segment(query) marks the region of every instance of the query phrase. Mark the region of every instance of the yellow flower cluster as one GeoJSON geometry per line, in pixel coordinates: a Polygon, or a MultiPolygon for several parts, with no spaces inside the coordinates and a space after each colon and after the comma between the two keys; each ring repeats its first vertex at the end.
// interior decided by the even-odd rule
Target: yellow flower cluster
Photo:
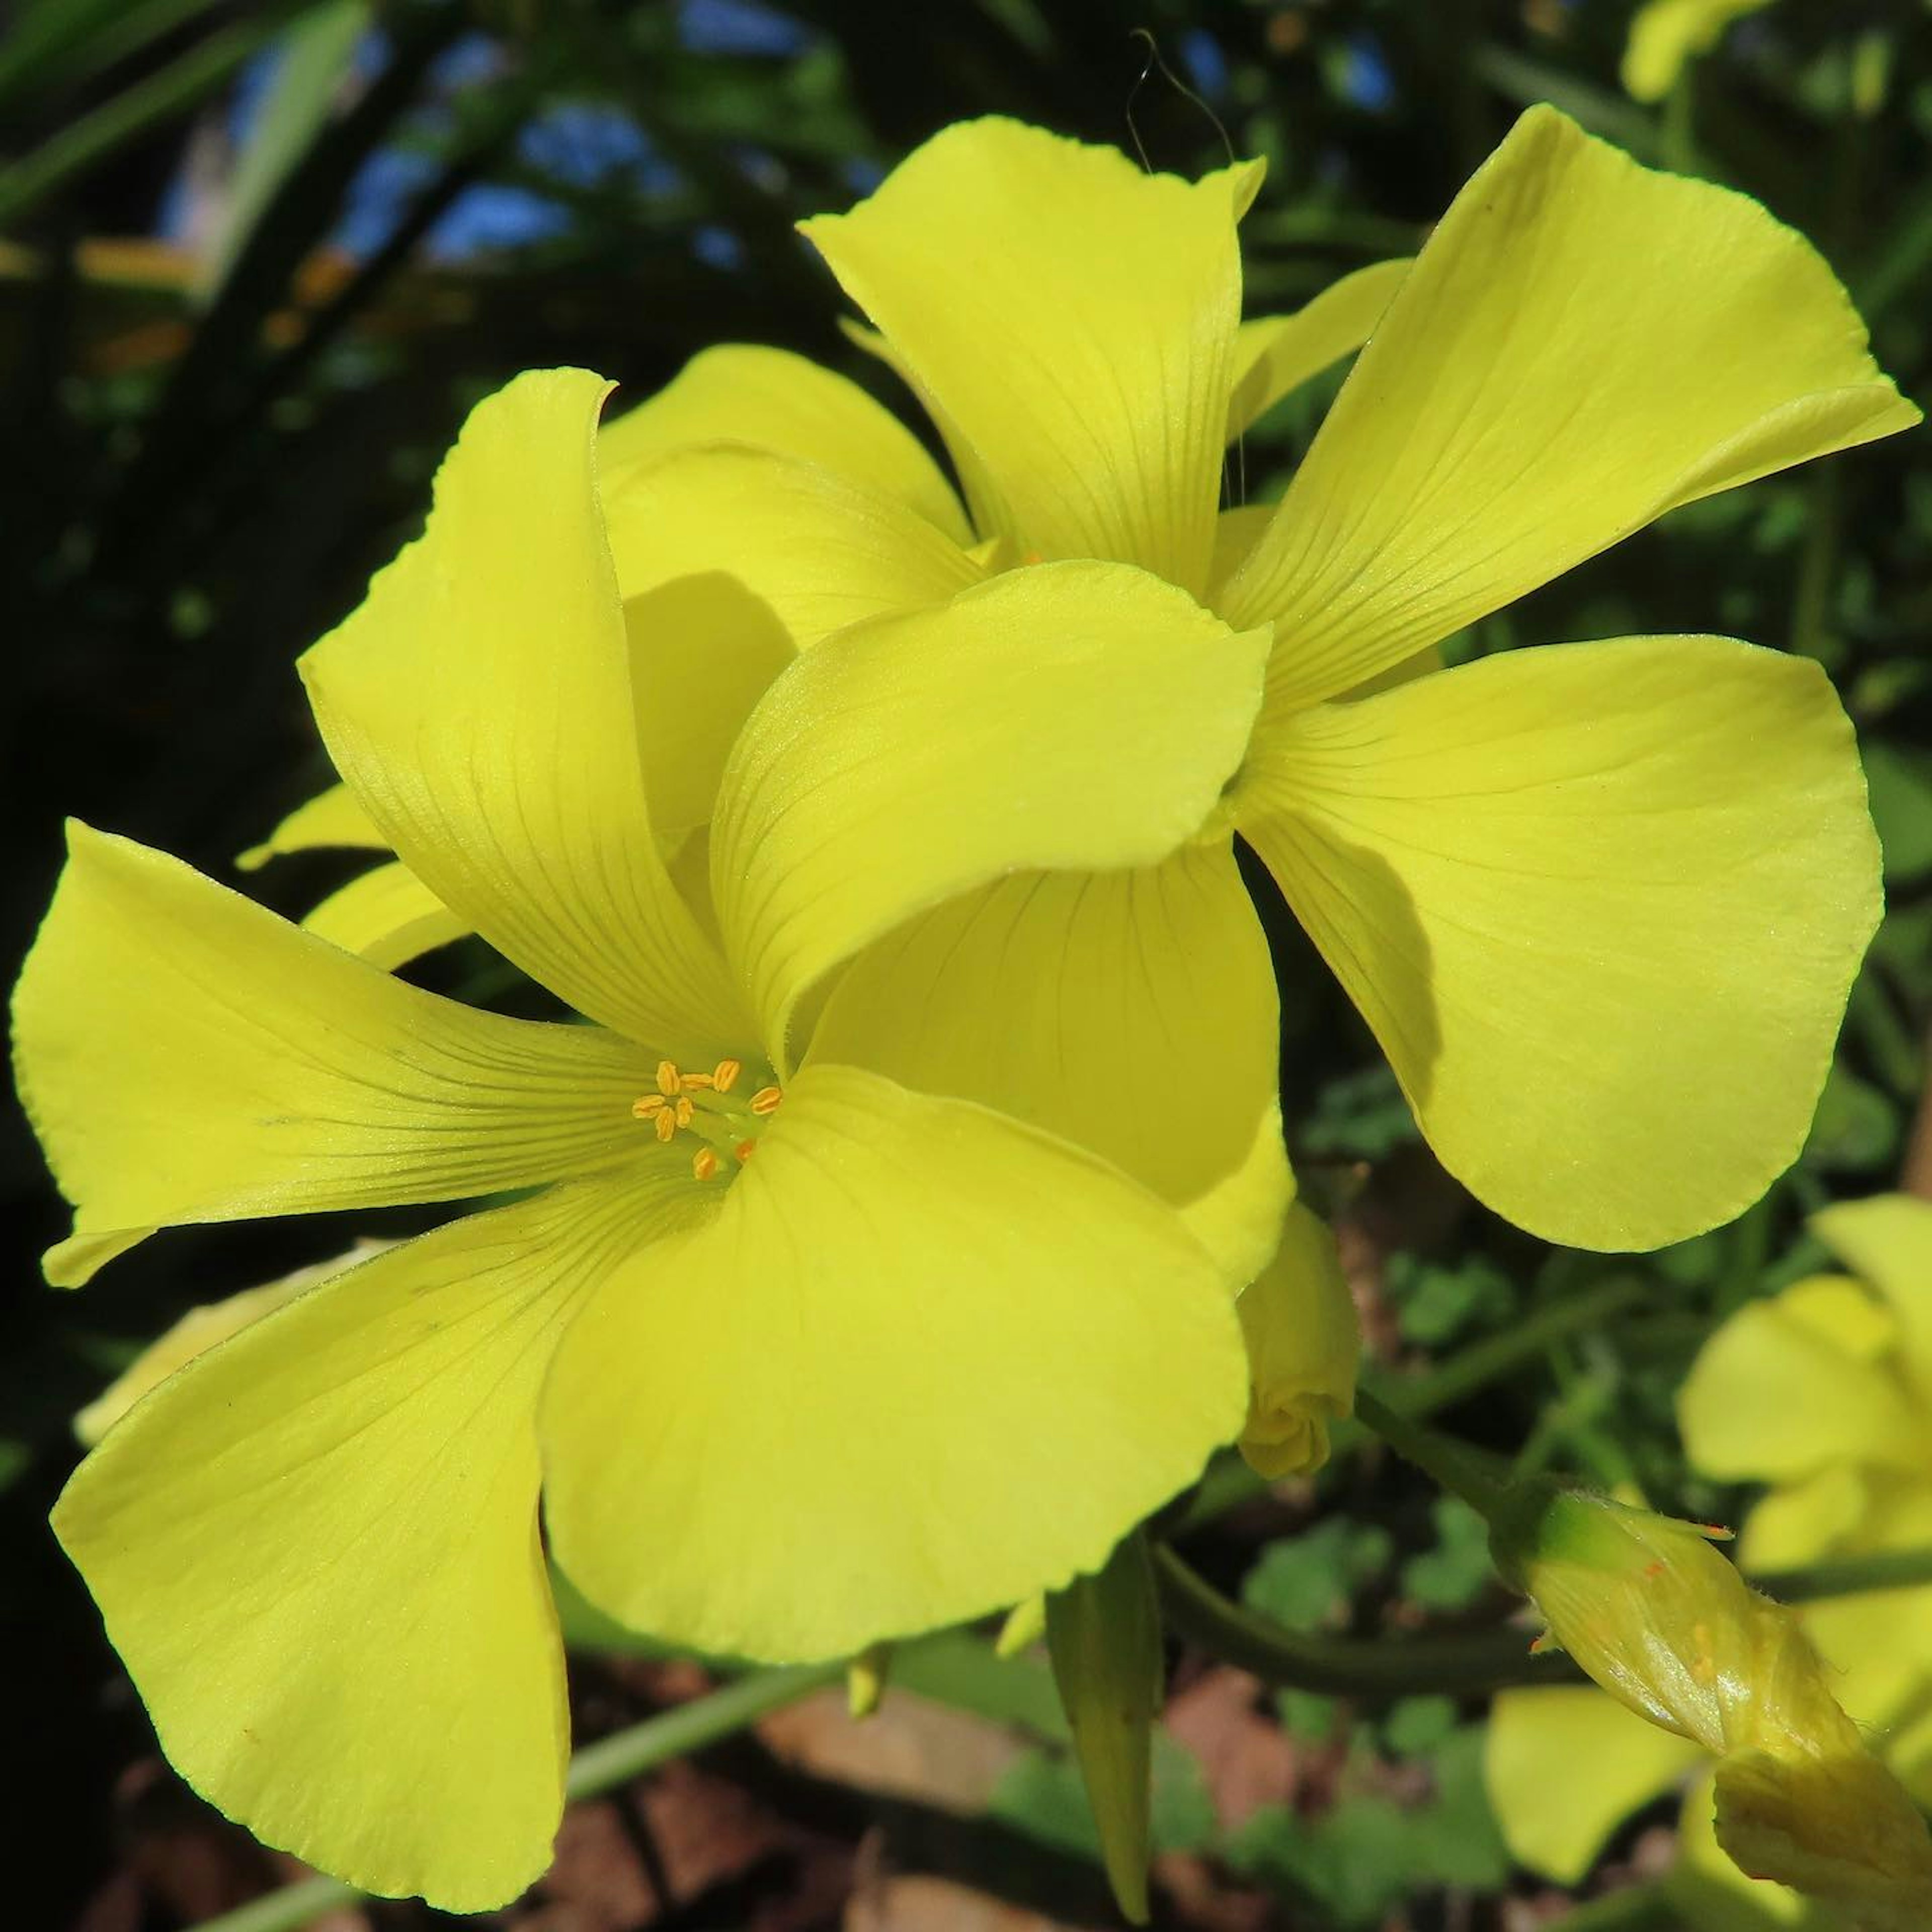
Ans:
{"type": "Polygon", "coordinates": [[[1816,666],[1726,638],[1647,637],[1550,646],[1442,668],[1446,639],[1678,506],[1911,424],[1840,287],[1810,247],[1740,196],[1654,173],[1537,109],[1474,176],[1415,260],[1371,266],[1295,315],[1242,320],[1238,223],[1262,186],[1258,164],[1187,182],[1004,120],[947,129],[855,208],[806,231],[944,440],[960,490],[896,418],[849,380],[777,350],[726,345],[606,424],[607,383],[569,369],[526,374],[478,406],[440,470],[428,524],[302,670],[340,780],[248,856],[332,843],[385,855],[298,928],[164,856],[82,826],[14,1005],[21,1090],[76,1220],[47,1269],[64,1286],[171,1226],[512,1195],[313,1286],[187,1360],[110,1430],[63,1496],[55,1520],[182,1774],[256,1833],[365,1887],[472,1910],[502,1904],[544,1867],[561,1804],[568,1722],[545,1551],[602,1611],[674,1642],[776,1660],[826,1658],[1066,1588],[1233,1439],[1271,1474],[1316,1461],[1353,1385],[1353,1319],[1325,1234],[1295,1213],[1276,1104],[1277,995],[1234,842],[1247,842],[1372,1027],[1441,1160],[1490,1206],[1545,1238],[1608,1249],[1659,1245],[1726,1220],[1761,1193],[1802,1144],[1879,900],[1877,854],[1850,724],[1816,666]],[[1352,354],[1353,370],[1280,506],[1222,502],[1228,441],[1309,374],[1352,354]],[[587,1024],[511,1019],[428,994],[393,969],[473,932],[587,1024]]]}

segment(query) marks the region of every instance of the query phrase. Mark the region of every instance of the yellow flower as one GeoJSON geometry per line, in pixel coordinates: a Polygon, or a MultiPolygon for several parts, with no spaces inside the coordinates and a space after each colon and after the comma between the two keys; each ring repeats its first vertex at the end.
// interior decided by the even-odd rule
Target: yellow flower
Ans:
{"type": "Polygon", "coordinates": [[[1637,100],[1654,103],[1670,92],[1689,62],[1715,48],[1727,27],[1736,20],[1763,10],[1771,0],[1646,0],[1633,20],[1622,62],[1622,76],[1625,90],[1637,100]]]}
{"type": "MultiPolygon", "coordinates": [[[[1012,1604],[1100,1565],[1124,1528],[1182,1486],[1241,1424],[1247,1387],[1231,1274],[1142,1180],[982,1096],[895,1076],[892,1040],[846,1010],[833,1046],[794,1017],[842,961],[947,897],[1013,870],[1160,866],[1209,814],[1242,754],[1259,696],[1264,638],[1238,636],[1175,590],[1120,565],[1076,562],[980,584],[957,562],[924,609],[843,631],[724,716],[731,674],[622,602],[592,461],[602,381],[568,370],[525,376],[478,408],[440,474],[429,526],[302,666],[325,738],[362,814],[434,898],[593,1024],[518,1021],[435,998],[287,923],[163,855],[82,827],[14,1008],[21,1089],[76,1219],[48,1272],[69,1284],[159,1226],[538,1191],[453,1222],[319,1286],[190,1361],[112,1428],[63,1495],[55,1519],[182,1774],[260,1837],[378,1892],[418,1892],[459,1911],[500,1904],[543,1869],[560,1808],[567,1727],[561,1655],[539,1536],[587,1598],[626,1624],[714,1652],[818,1658],[1012,1604]],[[695,866],[659,814],[712,784],[695,866]]],[[[971,1003],[932,1013],[968,1053],[1000,1057],[1004,1014],[971,1003]]],[[[1142,1088],[1186,1114],[1193,1070],[1172,1057],[1136,1064],[1142,1088]]],[[[1094,1049],[1112,1014],[1068,1018],[1094,1049]]]]}
{"type": "MultiPolygon", "coordinates": [[[[1814,1276],[1739,1310],[1704,1344],[1679,1395],[1679,1414],[1690,1462],[1710,1477],[1768,1485],[1745,1520],[1738,1548],[1745,1569],[1761,1571],[1932,1544],[1932,1204],[1897,1196],[1835,1207],[1814,1218],[1812,1228],[1858,1276],[1814,1276]]],[[[1492,1801],[1510,1848],[1523,1863],[1565,1882],[1582,1876],[1617,1823],[1705,1759],[1702,1749],[1634,1719],[1592,1689],[1508,1692],[1495,1702],[1486,1768],[1492,1801]]],[[[1932,1801],[1932,1587],[1865,1591],[1802,1606],[1803,1625],[1832,1669],[1834,1693],[1920,1802],[1932,1801]]],[[[1686,1798],[1687,1829],[1708,1823],[1708,1784],[1686,1798]]],[[[1760,1886],[1761,1908],[1792,1916],[1798,1908],[1760,1886]]]]}
{"type": "Polygon", "coordinates": [[[1745,1874],[1777,1880],[1838,1906],[1858,1932],[1916,1932],[1932,1919],[1932,1838],[1904,1789],[1878,1761],[1834,1697],[1829,1674],[1794,1612],[1752,1591],[1698,1528],[1591,1495],[1528,1492],[1496,1527],[1493,1544],[1503,1573],[1533,1598],[1556,1642],[1628,1710],[1714,1756],[1715,1831],[1719,1845],[1745,1874]]]}
{"type": "MultiPolygon", "coordinates": [[[[1807,1130],[1850,980],[1879,911],[1877,855],[1850,726],[1816,665],[1720,638],[1634,638],[1527,650],[1403,680],[1447,638],[1680,504],[1917,420],[1872,363],[1846,297],[1808,244],[1739,196],[1644,170],[1548,110],[1532,110],[1457,199],[1414,263],[1378,266],[1296,316],[1240,325],[1236,221],[1258,185],[1252,166],[1187,184],[1042,132],[996,119],[950,128],[915,153],[854,212],[806,228],[946,439],[970,516],[901,428],[853,387],[796,358],[740,346],[711,351],[605,434],[613,533],[630,592],[707,638],[758,634],[773,661],[969,570],[1023,578],[1036,560],[1105,558],[1160,575],[1235,626],[1273,632],[1267,701],[1220,829],[1246,837],[1377,1032],[1438,1154],[1489,1204],[1552,1240],[1612,1249],[1667,1243],[1733,1216],[1792,1159],[1807,1130]],[[1218,509],[1226,438],[1273,394],[1373,332],[1280,508],[1218,509]]],[[[1001,879],[907,925],[853,964],[823,1016],[831,1040],[862,1016],[899,1078],[995,1099],[1027,1084],[1033,1117],[1198,1195],[1234,1171],[1278,1196],[1277,1156],[1252,1133],[1274,1051],[1267,966],[1226,836],[1157,865],[1079,878],[1001,879]],[[1136,1061],[1088,1050],[1076,1018],[1094,1004],[1185,1079],[1156,1091],[1136,1061]],[[930,1012],[958,999],[1007,1016],[993,1041],[932,1025],[930,1012]],[[1130,998],[1112,991],[1110,962],[1142,959],[1130,998]]],[[[1232,1185],[1219,1198],[1234,1224],[1268,1224],[1232,1185]]]]}

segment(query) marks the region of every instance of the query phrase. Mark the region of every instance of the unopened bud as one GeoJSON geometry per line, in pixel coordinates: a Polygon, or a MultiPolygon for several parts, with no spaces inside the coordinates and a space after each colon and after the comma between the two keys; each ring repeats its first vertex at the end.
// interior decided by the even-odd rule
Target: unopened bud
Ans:
{"type": "Polygon", "coordinates": [[[1605,1498],[1539,1484],[1517,1490],[1492,1527],[1492,1548],[1498,1568],[1536,1601],[1554,1640],[1600,1686],[1640,1715],[1698,1743],[1715,1755],[1718,1840],[1750,1876],[1773,1879],[1837,1906],[1862,1932],[1921,1932],[1932,1922],[1932,1839],[1906,1792],[1876,1760],[1832,1694],[1826,1670],[1792,1612],[1753,1591],[1710,1541],[1724,1533],[1630,1508],[1605,1498]]]}
{"type": "Polygon", "coordinates": [[[1277,1254],[1236,1303],[1248,1354],[1250,1384],[1249,1414],[1239,1444],[1243,1456],[1257,1474],[1272,1480],[1318,1469],[1328,1458],[1330,1424],[1348,1414],[1352,1406],[1360,1342],[1359,1323],[1330,1232],[1310,1210],[1298,1202],[1289,1208],[1277,1254]]]}

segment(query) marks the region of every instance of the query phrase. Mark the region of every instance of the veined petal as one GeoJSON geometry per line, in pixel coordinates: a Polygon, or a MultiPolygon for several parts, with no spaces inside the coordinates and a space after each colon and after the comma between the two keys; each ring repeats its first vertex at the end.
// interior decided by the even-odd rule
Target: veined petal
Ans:
{"type": "Polygon", "coordinates": [[[1358,350],[1367,341],[1414,263],[1410,258],[1398,258],[1371,265],[1348,274],[1291,314],[1258,318],[1241,323],[1236,337],[1234,380],[1228,410],[1227,436],[1231,442],[1280,400],[1324,369],[1358,350]]]}
{"type": "Polygon", "coordinates": [[[554,1180],[616,1160],[638,1144],[629,1103],[650,1084],[643,1056],[628,1042],[597,1029],[513,1020],[474,1010],[409,986],[196,874],[176,860],[76,824],[70,829],[70,860],[14,996],[14,1045],[20,1091],[62,1190],[75,1204],[77,1238],[49,1258],[50,1280],[70,1286],[152,1226],[456,1198],[554,1180]]]}
{"type": "Polygon", "coordinates": [[[387,842],[347,787],[338,782],[309,800],[280,821],[260,843],[238,854],[235,862],[242,871],[256,870],[272,858],[300,850],[337,848],[386,850],[387,842]]]}
{"type": "Polygon", "coordinates": [[[1600,1250],[1651,1247],[1732,1218],[1794,1159],[1808,1130],[1852,978],[1880,910],[1877,850],[1850,725],[1816,664],[1718,638],[1660,638],[1553,646],[1491,658],[1260,731],[1234,814],[1378,1035],[1431,1142],[1447,1166],[1490,1206],[1545,1238],[1600,1250]]]}
{"type": "Polygon", "coordinates": [[[948,128],[920,148],[851,213],[802,225],[848,293],[884,333],[901,367],[956,450],[970,488],[982,472],[998,491],[995,502],[976,502],[984,533],[1009,535],[1025,554],[1134,562],[1198,595],[1206,587],[1241,288],[1235,224],[1259,185],[1258,164],[1229,167],[1194,184],[1143,172],[1115,148],[1085,146],[1010,121],[991,118],[948,128]]]}
{"type": "Polygon", "coordinates": [[[790,1015],[802,994],[830,969],[914,914],[1007,873],[1027,869],[1109,870],[1155,864],[1198,832],[1241,756],[1257,700],[1264,635],[1236,636],[1174,587],[1122,565],[1066,562],[1008,572],[935,609],[846,629],[799,658],[770,688],[737,740],[725,778],[712,838],[712,884],[721,926],[771,1051],[782,1061],[790,1015]]]}
{"type": "Polygon", "coordinates": [[[625,621],[602,524],[592,459],[598,409],[608,386],[584,371],[554,370],[525,375],[477,406],[440,470],[425,535],[376,578],[362,607],[302,658],[302,673],[335,765],[404,862],[451,911],[578,1010],[659,1052],[698,1060],[742,1041],[748,1028],[717,956],[666,875],[650,825],[638,755],[625,621]]]}
{"type": "Polygon", "coordinates": [[[652,1204],[586,1185],[461,1220],[326,1282],[190,1362],[135,1407],[75,1474],[54,1513],[56,1533],[87,1580],[172,1764],[203,1796],[260,1838],[362,1888],[387,1895],[418,1892],[446,1910],[473,1912],[504,1904],[544,1870],[561,1810],[568,1733],[562,1654],[537,1527],[536,1398],[557,1338],[575,1306],[638,1239],[652,1204]]]}
{"type": "Polygon", "coordinates": [[[954,490],[916,436],[886,409],[850,380],[791,352],[761,345],[726,344],[708,348],[692,358],[669,384],[646,401],[614,417],[600,434],[598,454],[608,491],[616,495],[634,470],[689,445],[728,442],[801,459],[905,506],[959,544],[970,542],[970,530],[954,490]]]}
{"type": "Polygon", "coordinates": [[[1879,1292],[1898,1318],[1903,1358],[1924,1402],[1932,1405],[1932,1204],[1906,1195],[1889,1195],[1836,1205],[1812,1217],[1811,1228],[1840,1259],[1879,1292]]]}
{"type": "Polygon", "coordinates": [[[1790,1480],[1844,1461],[1922,1467],[1932,1435],[1911,1413],[1898,1381],[1883,1367],[1841,1352],[1773,1300],[1749,1304],[1729,1318],[1701,1348],[1678,1396],[1678,1415],[1688,1459],[1702,1472],[1719,1479],[1790,1480]]]}
{"type": "Polygon", "coordinates": [[[1859,320],[1831,271],[1807,243],[1744,196],[1706,184],[1648,171],[1547,107],[1535,107],[1472,179],[1431,237],[1355,366],[1266,534],[1219,605],[1238,626],[1273,620],[1279,641],[1268,700],[1274,712],[1339,694],[1557,575],[1679,504],[1904,428],[1919,419],[1872,362],[1859,320]]]}
{"type": "Polygon", "coordinates": [[[973,1100],[1028,1121],[1109,1160],[1179,1209],[1214,1209],[1194,1230],[1238,1286],[1250,1280],[1274,1251],[1292,1189],[1274,1108],[1279,1026],[1274,979],[1264,939],[1228,844],[1187,848],[1156,866],[1102,873],[1025,872],[1005,878],[916,917],[862,952],[839,979],[813,1036],[811,1058],[866,1066],[919,1090],[973,1100]],[[1265,1141],[1266,1158],[1250,1160],[1258,1137],[1265,1141]]]}
{"type": "Polygon", "coordinates": [[[707,1651],[773,1659],[820,1658],[994,1610],[1098,1568],[1124,1530],[1193,1478],[1210,1449],[1239,1429],[1246,1384],[1239,1330],[1224,1282],[1170,1212],[1119,1174],[1061,1142],[970,1103],[921,1096],[857,1069],[814,1065],[796,1079],[710,1226],[616,1276],[575,1324],[559,1353],[544,1406],[547,1519],[558,1563],[593,1603],[622,1622],[707,1651]]]}
{"type": "Polygon", "coordinates": [[[751,449],[712,447],[686,450],[634,471],[622,488],[606,491],[606,516],[631,643],[642,761],[654,831],[664,846],[710,818],[729,748],[758,698],[791,657],[838,628],[881,615],[944,602],[986,574],[956,543],[898,500],[849,482],[811,463],[751,449]]]}
{"type": "Polygon", "coordinates": [[[349,882],[318,904],[302,922],[304,929],[362,957],[385,970],[392,970],[430,950],[465,936],[470,928],[401,862],[376,866],[349,882]]]}
{"type": "Polygon", "coordinates": [[[1592,1685],[1502,1691],[1492,1702],[1486,1736],[1484,1773],[1490,1804],[1507,1846],[1518,1862],[1561,1883],[1573,1884],[1588,1872],[1610,1835],[1630,1814],[1684,1776],[1705,1755],[1694,1742],[1651,1724],[1592,1685]]]}

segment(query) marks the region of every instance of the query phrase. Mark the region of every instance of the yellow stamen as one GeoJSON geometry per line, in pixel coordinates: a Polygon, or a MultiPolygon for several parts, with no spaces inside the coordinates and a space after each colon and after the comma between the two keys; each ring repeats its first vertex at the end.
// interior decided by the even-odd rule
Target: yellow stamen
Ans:
{"type": "Polygon", "coordinates": [[[716,1155],[710,1148],[700,1149],[694,1157],[692,1165],[694,1178],[700,1183],[713,1177],[718,1170],[719,1163],[716,1155]]]}
{"type": "Polygon", "coordinates": [[[680,1072],[680,1077],[682,1087],[687,1092],[711,1090],[714,1085],[714,1077],[712,1074],[702,1072],[680,1072]]]}
{"type": "Polygon", "coordinates": [[[718,1062],[711,1077],[716,1090],[722,1094],[729,1092],[737,1080],[742,1070],[741,1063],[735,1059],[727,1058],[718,1062]]]}
{"type": "Polygon", "coordinates": [[[754,1150],[755,1144],[752,1140],[746,1139],[736,1144],[732,1150],[737,1160],[742,1163],[748,1160],[754,1150]]]}
{"type": "Polygon", "coordinates": [[[668,1099],[676,1096],[681,1090],[680,1073],[674,1063],[665,1059],[659,1063],[656,1072],[656,1082],[659,1092],[668,1099]]]}
{"type": "Polygon", "coordinates": [[[656,1136],[660,1143],[668,1143],[674,1137],[677,1130],[677,1123],[674,1113],[667,1108],[658,1112],[655,1117],[656,1136]]]}
{"type": "Polygon", "coordinates": [[[653,1094],[641,1097],[633,1102],[632,1109],[634,1117],[640,1120],[650,1118],[658,1114],[665,1105],[662,1096],[653,1094]]]}
{"type": "Polygon", "coordinates": [[[770,1085],[759,1090],[752,1096],[748,1107],[754,1115],[769,1115],[777,1109],[783,1098],[782,1088],[776,1085],[770,1085]]]}
{"type": "Polygon", "coordinates": [[[694,1105],[688,1096],[681,1095],[675,1102],[674,1112],[676,1126],[686,1127],[692,1126],[694,1116],[694,1105]]]}

